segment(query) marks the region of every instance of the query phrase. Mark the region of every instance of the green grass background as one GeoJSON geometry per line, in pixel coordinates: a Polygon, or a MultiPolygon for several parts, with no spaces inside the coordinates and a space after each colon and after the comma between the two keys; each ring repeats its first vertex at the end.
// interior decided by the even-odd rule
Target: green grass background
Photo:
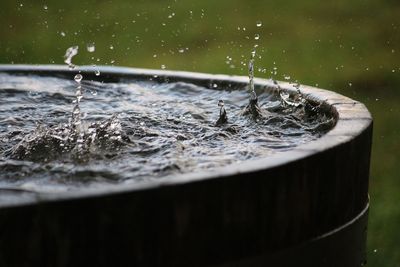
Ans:
{"type": "Polygon", "coordinates": [[[125,0],[116,1],[84,0],[55,1],[0,0],[0,63],[62,64],[65,50],[72,45],[79,45],[80,51],[73,61],[77,64],[116,65],[147,68],[160,68],[164,64],[166,69],[246,75],[246,66],[252,46],[257,42],[259,57],[256,62],[256,76],[264,78],[273,77],[280,80],[287,76],[304,84],[314,85],[339,92],[365,103],[374,117],[374,133],[370,188],[371,204],[368,243],[368,267],[400,266],[400,175],[397,168],[400,164],[400,105],[400,2],[396,0],[352,0],[319,1],[313,0],[293,1],[219,0],[188,1],[180,0],[173,1],[125,0]],[[95,42],[96,50],[93,54],[86,51],[86,43],[95,42]],[[260,35],[260,40],[254,40],[255,33],[260,35]],[[257,21],[263,22],[261,27],[256,26],[257,21]]]}

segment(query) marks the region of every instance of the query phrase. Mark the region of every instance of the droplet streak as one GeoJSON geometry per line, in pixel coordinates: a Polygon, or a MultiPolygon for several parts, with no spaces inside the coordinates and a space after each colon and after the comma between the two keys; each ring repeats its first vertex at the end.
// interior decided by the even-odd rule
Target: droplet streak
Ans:
{"type": "Polygon", "coordinates": [[[79,132],[80,131],[81,119],[81,115],[80,108],[79,104],[82,98],[83,98],[81,80],[82,82],[83,76],[80,74],[76,74],[74,77],[74,79],[77,83],[78,84],[76,90],[75,97],[76,95],[75,106],[73,107],[72,116],[72,125],[75,130],[75,131],[79,132]]]}
{"type": "Polygon", "coordinates": [[[78,54],[78,51],[79,47],[77,46],[72,46],[67,49],[65,54],[64,57],[64,61],[68,66],[70,69],[74,69],[75,67],[75,66],[72,62],[72,58],[78,54]]]}
{"type": "Polygon", "coordinates": [[[256,49],[254,48],[251,53],[251,55],[248,66],[249,85],[249,89],[250,95],[251,100],[256,100],[257,98],[257,97],[254,86],[254,64],[256,52],[256,49]]]}

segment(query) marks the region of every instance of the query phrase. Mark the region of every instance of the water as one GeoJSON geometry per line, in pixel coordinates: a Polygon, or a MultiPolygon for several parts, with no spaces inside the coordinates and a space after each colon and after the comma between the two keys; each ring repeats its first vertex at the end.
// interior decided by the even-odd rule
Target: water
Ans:
{"type": "Polygon", "coordinates": [[[70,69],[74,69],[75,67],[75,66],[72,62],[72,58],[78,54],[78,51],[79,47],[77,46],[72,46],[67,49],[65,54],[64,57],[64,62],[68,65],[70,69]]]}
{"type": "Polygon", "coordinates": [[[250,95],[249,102],[249,103],[242,113],[244,115],[251,115],[256,122],[259,118],[267,116],[266,115],[259,107],[258,102],[258,98],[255,90],[254,81],[254,66],[255,62],[256,48],[259,46],[256,44],[251,52],[250,61],[249,59],[248,68],[248,73],[249,81],[248,90],[250,95]]]}
{"type": "Polygon", "coordinates": [[[227,113],[224,106],[225,105],[223,100],[219,100],[218,102],[218,106],[220,107],[219,117],[216,123],[216,126],[219,126],[227,123],[228,121],[227,113]]]}
{"type": "MultiPolygon", "coordinates": [[[[277,152],[289,150],[296,146],[318,138],[332,126],[333,120],[326,114],[321,113],[318,107],[305,102],[298,105],[286,105],[279,95],[271,95],[263,91],[257,91],[258,107],[264,115],[256,120],[242,113],[248,105],[249,97],[247,89],[238,90],[210,89],[183,82],[159,84],[151,81],[126,80],[119,83],[103,83],[87,80],[81,74],[77,74],[74,80],[53,77],[19,76],[0,73],[0,187],[12,187],[26,190],[43,191],[70,190],[119,183],[135,183],[167,178],[178,174],[213,169],[254,159],[267,157],[277,152]],[[96,95],[87,92],[95,91],[96,95]]],[[[286,101],[297,101],[290,95],[286,101]]]]}
{"type": "Polygon", "coordinates": [[[79,132],[81,128],[81,124],[82,124],[80,116],[80,108],[79,104],[81,100],[83,97],[81,81],[82,81],[83,77],[81,74],[76,74],[74,77],[74,79],[77,84],[76,93],[75,92],[76,98],[73,102],[75,103],[75,104],[74,108],[73,108],[71,120],[72,120],[72,126],[79,132]]]}
{"type": "Polygon", "coordinates": [[[250,100],[256,100],[257,98],[254,85],[254,67],[256,51],[256,48],[254,48],[251,53],[250,59],[248,65],[249,86],[250,98],[250,100]]]}
{"type": "Polygon", "coordinates": [[[95,44],[93,43],[88,43],[87,46],[87,51],[91,53],[95,52],[95,44]]]}

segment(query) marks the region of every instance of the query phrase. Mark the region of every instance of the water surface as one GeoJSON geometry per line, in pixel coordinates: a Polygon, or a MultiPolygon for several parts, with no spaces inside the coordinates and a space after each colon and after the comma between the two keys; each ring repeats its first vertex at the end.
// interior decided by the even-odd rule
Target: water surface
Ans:
{"type": "Polygon", "coordinates": [[[0,187],[7,187],[38,191],[69,190],[80,187],[93,187],[117,183],[132,183],[163,179],[179,174],[207,170],[211,171],[219,167],[265,157],[268,161],[268,156],[314,140],[326,132],[333,125],[333,119],[320,111],[318,107],[305,102],[294,105],[277,95],[271,95],[266,92],[258,92],[258,103],[263,115],[256,120],[251,116],[246,116],[243,111],[249,102],[248,90],[225,90],[221,88],[209,89],[185,82],[166,83],[162,84],[150,81],[126,81],[122,83],[102,83],[83,79],[81,83],[83,97],[79,104],[80,122],[77,126],[72,115],[76,100],[77,84],[74,80],[53,77],[21,76],[0,73],[0,187]],[[229,122],[216,125],[220,112],[219,100],[223,100],[229,122]]]}

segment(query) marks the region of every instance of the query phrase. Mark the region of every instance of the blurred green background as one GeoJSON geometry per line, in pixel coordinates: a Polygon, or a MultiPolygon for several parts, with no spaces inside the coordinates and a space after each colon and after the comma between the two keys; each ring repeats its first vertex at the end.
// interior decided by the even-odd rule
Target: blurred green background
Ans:
{"type": "Polygon", "coordinates": [[[366,104],[374,117],[374,133],[370,188],[371,204],[368,243],[368,267],[400,266],[400,176],[396,166],[400,166],[400,144],[399,140],[400,106],[400,2],[396,0],[349,0],[321,1],[313,0],[293,1],[219,0],[188,1],[180,0],[170,1],[86,0],[52,1],[0,0],[0,63],[49,64],[63,64],[63,56],[67,47],[79,45],[79,54],[73,59],[76,64],[118,65],[135,67],[247,75],[247,62],[253,45],[258,43],[256,67],[258,77],[297,80],[302,83],[317,86],[342,93],[366,104]],[[90,43],[95,43],[95,52],[89,53],[85,47],[90,43]],[[261,39],[254,40],[258,33],[261,39]]]}

